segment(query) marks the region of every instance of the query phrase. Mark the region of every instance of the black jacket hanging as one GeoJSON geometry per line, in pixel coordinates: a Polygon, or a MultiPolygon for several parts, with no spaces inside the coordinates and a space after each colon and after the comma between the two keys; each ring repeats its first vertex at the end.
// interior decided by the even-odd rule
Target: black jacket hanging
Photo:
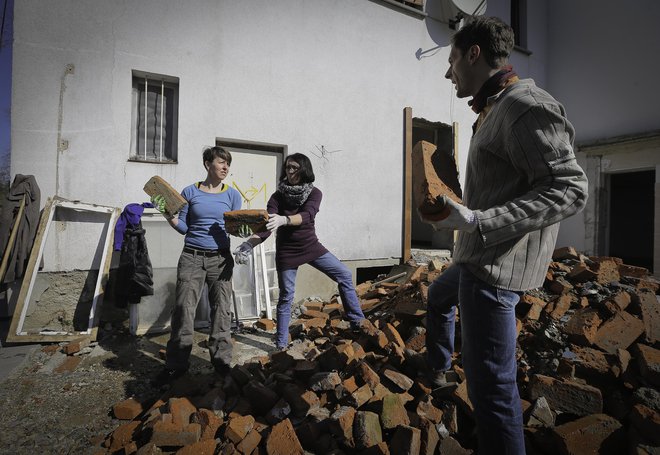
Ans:
{"type": "Polygon", "coordinates": [[[142,296],[150,295],[154,295],[153,282],[153,271],[149,256],[143,228],[140,221],[136,226],[130,226],[126,227],[122,244],[116,284],[117,307],[125,307],[130,303],[132,304],[139,303],[142,296]]]}

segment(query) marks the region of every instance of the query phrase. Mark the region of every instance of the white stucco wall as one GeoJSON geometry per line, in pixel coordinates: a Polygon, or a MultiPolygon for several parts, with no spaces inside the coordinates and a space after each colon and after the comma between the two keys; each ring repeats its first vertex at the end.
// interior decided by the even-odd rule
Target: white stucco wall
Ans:
{"type": "MultiPolygon", "coordinates": [[[[423,19],[373,0],[264,0],[230,1],[209,0],[71,1],[22,0],[15,5],[13,65],[11,173],[35,174],[44,199],[56,193],[58,109],[62,79],[66,87],[62,97],[61,137],[69,146],[59,157],[59,195],[65,198],[118,207],[148,200],[141,187],[155,173],[179,189],[205,176],[201,161],[201,147],[220,137],[288,145],[289,153],[302,152],[311,157],[317,176],[316,185],[326,194],[316,223],[320,240],[342,260],[400,257],[402,228],[403,164],[403,107],[412,106],[414,116],[459,126],[459,158],[463,170],[474,117],[464,100],[456,100],[450,82],[445,79],[450,28],[431,18],[423,19]],[[179,164],[163,165],[128,162],[131,128],[131,74],[132,69],[180,77],[179,114],[179,164]],[[332,153],[324,159],[313,156],[321,145],[332,153]],[[63,75],[68,64],[75,68],[71,74],[63,75]],[[438,48],[419,57],[419,52],[438,48]]],[[[533,56],[516,55],[514,63],[524,69],[522,76],[544,79],[545,25],[529,27],[533,56]]],[[[489,13],[508,19],[508,1],[489,1],[489,13]]],[[[543,2],[530,7],[530,20],[543,23],[543,2]]],[[[232,174],[247,170],[232,168],[232,174]]]]}

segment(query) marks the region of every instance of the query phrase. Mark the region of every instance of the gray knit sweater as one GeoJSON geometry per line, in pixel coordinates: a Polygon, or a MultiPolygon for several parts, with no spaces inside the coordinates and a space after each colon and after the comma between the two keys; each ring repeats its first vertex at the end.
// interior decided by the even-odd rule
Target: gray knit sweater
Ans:
{"type": "Polygon", "coordinates": [[[460,232],[455,246],[454,262],[466,265],[477,277],[491,285],[509,290],[522,291],[534,288],[543,284],[557,237],[560,221],[582,210],[587,200],[587,178],[576,161],[573,150],[574,128],[566,118],[563,106],[546,92],[536,86],[530,78],[513,84],[489,100],[490,110],[470,142],[463,201],[466,206],[476,212],[479,228],[473,233],[460,232]]]}

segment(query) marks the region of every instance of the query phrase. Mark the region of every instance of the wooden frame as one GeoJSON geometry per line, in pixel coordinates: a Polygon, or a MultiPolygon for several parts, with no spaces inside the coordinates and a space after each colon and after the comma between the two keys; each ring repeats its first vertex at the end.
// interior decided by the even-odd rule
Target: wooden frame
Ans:
{"type": "Polygon", "coordinates": [[[55,342],[72,340],[86,335],[92,340],[96,339],[98,318],[97,308],[102,300],[101,286],[107,282],[112,254],[115,221],[120,213],[120,208],[102,206],[65,200],[56,196],[48,199],[42,213],[39,225],[19,294],[17,304],[7,336],[7,342],[55,342]],[[108,214],[107,227],[97,280],[88,320],[88,327],[86,331],[58,332],[41,331],[37,334],[24,332],[23,328],[31,296],[38,270],[38,265],[41,261],[49,229],[55,212],[58,207],[81,211],[99,212],[108,214]]]}
{"type": "Polygon", "coordinates": [[[412,141],[412,132],[413,124],[411,107],[404,107],[404,181],[403,220],[402,253],[401,263],[406,263],[411,257],[411,247],[412,227],[411,223],[412,211],[412,150],[413,146],[412,141]]]}

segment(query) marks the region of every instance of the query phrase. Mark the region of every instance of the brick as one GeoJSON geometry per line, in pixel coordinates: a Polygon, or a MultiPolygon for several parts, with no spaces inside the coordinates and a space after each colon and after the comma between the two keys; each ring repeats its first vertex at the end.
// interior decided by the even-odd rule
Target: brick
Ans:
{"type": "Polygon", "coordinates": [[[137,428],[140,426],[140,421],[132,421],[121,425],[115,429],[112,433],[110,437],[109,449],[111,452],[115,452],[119,450],[126,445],[132,441],[137,428]]]}
{"type": "Polygon", "coordinates": [[[290,404],[284,399],[280,399],[265,416],[266,421],[270,424],[273,425],[283,420],[288,417],[291,413],[292,409],[290,404]]]}
{"type": "Polygon", "coordinates": [[[342,384],[341,384],[348,393],[353,393],[358,387],[355,376],[350,376],[342,381],[342,384]]]}
{"type": "Polygon", "coordinates": [[[299,440],[289,419],[286,419],[272,427],[272,429],[266,440],[266,451],[268,455],[303,455],[304,452],[299,440]]]}
{"type": "Polygon", "coordinates": [[[236,448],[241,454],[246,455],[252,454],[254,450],[258,447],[262,439],[262,437],[260,433],[253,428],[247,435],[240,443],[236,445],[236,448]]]}
{"type": "Polygon", "coordinates": [[[198,441],[198,442],[185,446],[177,451],[175,455],[214,455],[217,443],[213,438],[208,440],[198,441]]]}
{"type": "Polygon", "coordinates": [[[450,436],[441,439],[438,449],[438,453],[442,454],[453,455],[471,455],[474,451],[463,448],[457,440],[450,436]]]}
{"type": "Polygon", "coordinates": [[[639,366],[640,376],[651,384],[657,387],[660,387],[660,350],[639,343],[635,345],[635,350],[637,354],[637,362],[639,366]]]}
{"type": "Polygon", "coordinates": [[[590,308],[582,308],[584,309],[577,310],[564,326],[562,330],[569,338],[569,339],[575,343],[583,345],[590,345],[594,342],[599,327],[602,321],[596,309],[590,308]]]}
{"type": "Polygon", "coordinates": [[[638,403],[633,406],[629,416],[630,422],[644,438],[650,441],[656,446],[660,445],[660,413],[657,411],[638,403]]]}
{"type": "Polygon", "coordinates": [[[397,329],[391,324],[387,323],[383,329],[385,335],[389,341],[394,343],[401,347],[405,347],[405,343],[402,338],[397,329]]]}
{"type": "Polygon", "coordinates": [[[142,404],[133,398],[129,398],[118,403],[113,406],[113,414],[117,419],[124,420],[131,420],[138,416],[143,411],[142,404]]]}
{"type": "Polygon", "coordinates": [[[373,397],[373,393],[370,387],[366,384],[360,387],[347,398],[347,402],[352,406],[356,408],[359,408],[369,401],[373,397]]]}
{"type": "Polygon", "coordinates": [[[527,413],[528,417],[526,425],[532,427],[545,427],[552,428],[555,424],[555,417],[546,399],[542,396],[535,400],[534,404],[532,405],[527,413]]]}
{"type": "Polygon", "coordinates": [[[574,346],[570,349],[575,355],[576,371],[586,376],[602,375],[606,375],[610,373],[610,363],[608,360],[607,354],[599,350],[586,347],[574,346]]]}
{"type": "Polygon", "coordinates": [[[619,454],[626,453],[625,442],[625,435],[622,429],[622,425],[614,418],[604,414],[595,414],[580,418],[574,421],[555,427],[553,431],[553,435],[562,454],[619,454]]]}
{"type": "Polygon", "coordinates": [[[354,353],[352,345],[345,343],[347,344],[333,345],[317,357],[317,360],[320,366],[321,370],[325,371],[342,370],[352,362],[354,358],[354,353]]]}
{"type": "Polygon", "coordinates": [[[248,415],[244,416],[240,416],[230,419],[225,430],[225,437],[227,438],[235,444],[237,444],[244,439],[254,426],[255,420],[252,415],[248,415]]]}
{"type": "Polygon", "coordinates": [[[426,346],[426,329],[423,327],[414,327],[411,331],[409,336],[405,342],[405,348],[413,350],[418,352],[426,346]]]}
{"type": "Polygon", "coordinates": [[[150,441],[159,447],[173,446],[174,447],[181,447],[189,445],[199,441],[201,434],[201,428],[199,424],[195,423],[188,424],[182,427],[171,422],[159,421],[154,424],[152,431],[152,435],[150,441]]]}
{"type": "Polygon", "coordinates": [[[421,447],[421,429],[403,425],[397,428],[390,443],[390,449],[394,454],[409,455],[419,455],[421,447]]]}
{"type": "Polygon", "coordinates": [[[442,410],[433,405],[431,396],[426,396],[425,398],[420,400],[417,405],[416,412],[418,416],[431,422],[435,424],[439,423],[442,420],[443,414],[442,410]]]}
{"type": "Polygon", "coordinates": [[[569,292],[573,289],[573,285],[571,284],[565,279],[561,277],[557,277],[551,281],[546,281],[544,286],[551,292],[558,295],[562,295],[569,292]]]}
{"type": "Polygon", "coordinates": [[[330,317],[328,313],[321,311],[319,311],[308,309],[302,313],[300,317],[306,319],[314,319],[316,318],[324,320],[328,320],[330,317]]]}
{"type": "Polygon", "coordinates": [[[317,395],[313,392],[309,390],[304,390],[294,384],[287,384],[282,391],[283,396],[291,406],[292,411],[295,416],[302,417],[306,416],[310,411],[319,407],[320,407],[320,401],[317,395]]]}
{"type": "Polygon", "coordinates": [[[186,398],[182,398],[170,398],[168,401],[168,406],[169,412],[172,416],[172,423],[180,427],[183,427],[190,423],[190,416],[197,411],[196,407],[186,398]]]}
{"type": "Polygon", "coordinates": [[[403,391],[407,391],[411,388],[414,383],[412,380],[405,375],[390,368],[385,368],[382,372],[383,375],[399,388],[403,391]]]}
{"type": "Polygon", "coordinates": [[[626,309],[631,302],[631,297],[629,293],[624,291],[621,291],[610,297],[604,300],[601,304],[606,311],[611,315],[615,314],[626,309]]]}
{"type": "Polygon", "coordinates": [[[310,389],[317,392],[322,391],[333,390],[337,386],[341,384],[341,380],[337,372],[320,372],[315,374],[310,378],[309,385],[310,389]]]}
{"type": "Polygon", "coordinates": [[[597,260],[594,270],[597,274],[596,281],[600,284],[606,285],[612,282],[617,282],[620,280],[619,267],[617,261],[612,258],[591,258],[597,260]]]}
{"type": "Polygon", "coordinates": [[[248,400],[257,415],[263,415],[273,408],[280,398],[278,394],[271,388],[267,387],[259,382],[255,381],[250,381],[243,389],[243,394],[248,400]]]}
{"type": "Polygon", "coordinates": [[[649,271],[647,268],[635,266],[624,264],[619,264],[618,267],[619,274],[623,277],[629,277],[644,278],[649,275],[649,271]]]}
{"type": "Polygon", "coordinates": [[[369,364],[363,361],[357,365],[356,372],[356,377],[360,380],[359,383],[369,385],[373,389],[376,385],[380,383],[380,378],[377,373],[373,370],[369,364]]]}
{"type": "Polygon", "coordinates": [[[331,415],[329,425],[329,429],[333,434],[339,438],[340,442],[351,448],[355,447],[353,436],[353,425],[356,413],[356,411],[353,407],[347,406],[342,406],[331,415]]]}
{"type": "Polygon", "coordinates": [[[422,419],[419,425],[419,429],[421,430],[421,436],[420,455],[435,455],[435,450],[439,442],[440,438],[439,434],[436,428],[435,424],[426,419],[422,419]]]}
{"type": "Polygon", "coordinates": [[[136,453],[136,455],[162,455],[163,453],[161,449],[154,444],[152,443],[148,443],[140,447],[136,453]]]}
{"type": "Polygon", "coordinates": [[[629,313],[623,311],[616,314],[602,325],[598,330],[594,340],[594,344],[605,351],[611,353],[616,353],[616,349],[627,349],[644,331],[644,325],[642,321],[629,313]]]}
{"type": "Polygon", "coordinates": [[[644,326],[645,341],[651,345],[660,341],[660,303],[657,296],[651,291],[643,290],[645,291],[640,291],[635,294],[635,302],[639,305],[644,326]]]}
{"type": "Polygon", "coordinates": [[[467,381],[462,381],[464,382],[459,383],[457,388],[453,391],[453,398],[454,400],[468,416],[473,416],[474,412],[474,407],[469,398],[468,393],[467,385],[467,381]]]}
{"type": "Polygon", "coordinates": [[[360,452],[360,455],[390,455],[390,451],[386,442],[381,442],[372,446],[360,452]]]}
{"type": "Polygon", "coordinates": [[[382,433],[378,415],[375,413],[367,411],[359,411],[355,414],[353,429],[353,435],[356,448],[361,449],[366,449],[383,442],[382,433]]]}
{"type": "Polygon", "coordinates": [[[324,302],[316,301],[307,301],[302,304],[307,312],[307,310],[318,311],[322,311],[324,306],[324,302]]]}
{"type": "Polygon", "coordinates": [[[528,310],[526,315],[526,319],[531,320],[538,320],[540,316],[542,311],[547,304],[547,302],[537,297],[527,294],[523,294],[521,301],[522,304],[527,306],[528,310]]]}
{"type": "Polygon", "coordinates": [[[567,276],[572,283],[578,283],[595,280],[598,274],[593,271],[584,263],[580,263],[573,267],[570,271],[567,276]]]}
{"type": "Polygon", "coordinates": [[[62,348],[63,352],[68,355],[72,355],[76,353],[82,351],[80,350],[90,345],[91,340],[87,337],[82,337],[71,341],[62,348]]]}
{"type": "Polygon", "coordinates": [[[574,298],[572,294],[564,294],[554,301],[554,308],[550,313],[550,317],[555,320],[561,319],[564,315],[570,308],[574,298]]]}
{"type": "Polygon", "coordinates": [[[215,439],[217,431],[222,424],[223,420],[212,411],[207,409],[201,409],[192,415],[190,419],[191,423],[199,423],[201,428],[200,440],[215,439]]]}
{"type": "Polygon", "coordinates": [[[566,247],[561,247],[554,250],[552,257],[553,261],[559,261],[569,259],[579,260],[581,258],[577,252],[574,247],[568,246],[566,247]]]}
{"type": "Polygon", "coordinates": [[[267,331],[271,331],[275,329],[275,323],[271,319],[267,319],[263,318],[265,319],[259,319],[259,320],[255,322],[255,326],[260,329],[263,330],[267,331]]]}
{"type": "Polygon", "coordinates": [[[553,410],[570,413],[580,416],[601,413],[603,408],[603,401],[601,391],[597,388],[572,381],[566,380],[564,381],[549,377],[537,374],[532,377],[530,391],[530,399],[535,400],[544,396],[548,403],[553,410]]]}
{"type": "Polygon", "coordinates": [[[398,394],[387,394],[382,401],[382,410],[380,414],[381,426],[383,430],[390,430],[402,425],[409,425],[410,423],[407,412],[398,394]]]}

